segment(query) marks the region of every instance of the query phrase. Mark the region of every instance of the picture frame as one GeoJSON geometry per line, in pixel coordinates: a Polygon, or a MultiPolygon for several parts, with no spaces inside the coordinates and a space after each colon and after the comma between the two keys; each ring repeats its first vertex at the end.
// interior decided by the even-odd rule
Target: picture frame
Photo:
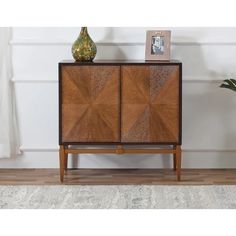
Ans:
{"type": "Polygon", "coordinates": [[[171,31],[161,31],[157,30],[155,31],[147,31],[146,34],[146,45],[145,56],[145,60],[164,60],[169,61],[170,59],[170,53],[171,41],[170,43],[171,37],[171,31]]]}

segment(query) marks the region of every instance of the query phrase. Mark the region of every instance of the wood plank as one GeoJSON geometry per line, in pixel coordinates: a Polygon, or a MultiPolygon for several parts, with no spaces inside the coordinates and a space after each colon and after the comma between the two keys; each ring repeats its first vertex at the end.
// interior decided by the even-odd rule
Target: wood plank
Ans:
{"type": "MultiPolygon", "coordinates": [[[[236,184],[236,169],[181,169],[181,181],[176,181],[176,172],[171,169],[70,169],[65,173],[64,184],[67,185],[122,185],[136,184],[151,185],[212,185],[214,184],[219,185],[236,184]]],[[[60,185],[60,173],[59,169],[0,169],[0,185],[60,185]]]]}
{"type": "Polygon", "coordinates": [[[119,149],[101,149],[103,148],[97,149],[81,149],[77,148],[79,149],[66,149],[65,152],[66,154],[70,153],[75,154],[126,154],[124,153],[131,154],[146,154],[150,153],[159,154],[164,154],[169,153],[171,154],[176,152],[176,150],[172,149],[143,149],[139,148],[133,149],[123,149],[125,148],[119,149]]]}

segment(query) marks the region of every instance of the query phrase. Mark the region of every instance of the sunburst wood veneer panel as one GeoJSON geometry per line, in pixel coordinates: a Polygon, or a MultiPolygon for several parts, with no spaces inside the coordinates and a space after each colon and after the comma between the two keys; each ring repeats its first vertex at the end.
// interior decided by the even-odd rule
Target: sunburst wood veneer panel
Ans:
{"type": "Polygon", "coordinates": [[[120,114],[120,66],[63,66],[62,71],[62,142],[116,142],[120,141],[120,124],[119,120],[120,114]]]}
{"type": "Polygon", "coordinates": [[[179,136],[179,67],[175,65],[165,66],[160,65],[150,66],[129,66],[122,66],[121,72],[122,76],[122,99],[122,103],[121,107],[122,111],[121,130],[121,142],[178,142],[179,136]]]}

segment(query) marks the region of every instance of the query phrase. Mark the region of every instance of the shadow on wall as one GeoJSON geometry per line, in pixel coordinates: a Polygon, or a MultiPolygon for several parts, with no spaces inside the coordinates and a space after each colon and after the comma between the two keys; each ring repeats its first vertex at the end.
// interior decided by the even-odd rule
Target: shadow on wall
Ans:
{"type": "MultiPolygon", "coordinates": [[[[220,82],[218,81],[193,81],[189,80],[188,75],[195,75],[196,77],[209,76],[209,78],[216,78],[223,77],[222,75],[224,71],[219,74],[219,72],[211,71],[208,67],[203,52],[205,46],[189,44],[182,45],[174,45],[172,48],[172,52],[173,58],[183,61],[183,77],[188,80],[183,83],[183,147],[196,150],[203,150],[203,154],[205,156],[204,149],[216,150],[219,149],[229,149],[235,146],[236,142],[236,136],[235,119],[231,118],[236,116],[236,104],[236,95],[234,99],[226,94],[227,92],[219,88],[220,82]]],[[[225,163],[224,157],[222,156],[222,152],[212,152],[215,161],[214,166],[221,167],[230,166],[230,163],[225,163]]],[[[182,38],[175,41],[188,42],[197,42],[192,38],[182,38]]],[[[183,153],[183,162],[189,153],[183,153]]],[[[204,167],[204,162],[201,167],[204,167]]]]}
{"type": "MultiPolygon", "coordinates": [[[[183,111],[183,139],[185,144],[191,149],[190,144],[194,145],[193,149],[202,150],[207,149],[212,150],[216,150],[214,155],[216,162],[214,166],[222,167],[227,165],[221,152],[217,152],[217,150],[225,150],[235,148],[236,140],[236,136],[235,119],[231,118],[236,116],[236,111],[232,109],[236,106],[236,97],[232,100],[228,93],[222,90],[217,82],[205,82],[195,86],[197,87],[197,91],[191,94],[187,92],[189,85],[184,86],[185,96],[184,94],[183,111]],[[198,91],[202,89],[202,93],[198,91]]],[[[204,162],[201,166],[204,167],[204,162]]]]}
{"type": "Polygon", "coordinates": [[[195,44],[195,43],[199,43],[193,38],[187,37],[183,37],[179,38],[175,38],[176,43],[177,42],[181,42],[182,43],[176,45],[172,45],[171,50],[171,58],[173,59],[180,60],[183,64],[183,77],[190,76],[194,74],[196,76],[200,76],[204,75],[201,73],[206,73],[208,72],[208,68],[207,68],[205,59],[203,55],[203,48],[204,47],[199,44],[195,44]]]}
{"type": "Polygon", "coordinates": [[[73,155],[68,158],[68,164],[69,162],[68,168],[77,168],[83,166],[83,168],[117,168],[134,169],[151,168],[149,169],[160,168],[172,168],[172,158],[171,156],[171,160],[169,155],[159,155],[141,154],[135,155],[137,154],[126,154],[122,155],[110,154],[83,154],[79,155],[73,155]]]}
{"type": "MultiPolygon", "coordinates": [[[[203,82],[189,80],[189,81],[183,83],[183,144],[187,145],[186,148],[203,150],[206,149],[214,150],[225,149],[223,150],[232,149],[236,143],[236,135],[235,120],[231,117],[236,117],[236,94],[234,97],[229,94],[230,92],[218,87],[222,83],[218,80],[214,81],[201,81],[203,82]]],[[[211,78],[218,78],[223,77],[221,73],[209,70],[204,62],[203,49],[200,45],[191,46],[192,59],[188,61],[183,61],[183,72],[184,77],[187,77],[184,72],[186,67],[193,68],[198,76],[197,70],[207,74],[211,78]]],[[[221,152],[214,151],[214,157],[217,158],[215,165],[221,167],[228,165],[226,164],[221,152]]],[[[174,46],[173,53],[175,57],[181,53],[174,46]]],[[[190,58],[191,55],[185,55],[184,58],[190,58]]],[[[185,41],[190,41],[193,39],[185,39],[185,41]]],[[[187,49],[182,51],[188,53],[187,49]]],[[[204,162],[201,166],[204,167],[204,162]]],[[[182,56],[177,57],[178,59],[182,56]]]]}
{"type": "Polygon", "coordinates": [[[101,59],[108,60],[106,59],[115,60],[127,60],[126,54],[123,51],[119,45],[114,43],[114,27],[107,27],[106,30],[106,35],[99,41],[95,43],[98,43],[97,48],[97,52],[96,59],[98,59],[103,60],[101,59]],[[112,50],[109,49],[113,48],[112,49],[112,50]]]}

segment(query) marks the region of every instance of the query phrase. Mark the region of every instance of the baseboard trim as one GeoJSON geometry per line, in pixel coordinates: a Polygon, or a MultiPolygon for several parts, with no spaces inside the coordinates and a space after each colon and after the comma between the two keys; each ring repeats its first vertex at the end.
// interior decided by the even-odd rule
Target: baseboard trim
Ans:
{"type": "MultiPolygon", "coordinates": [[[[47,148],[39,147],[26,147],[22,146],[20,149],[21,152],[57,152],[59,151],[59,147],[45,147],[47,148]]],[[[182,148],[182,151],[185,152],[194,152],[199,153],[204,152],[208,153],[221,152],[219,153],[226,152],[236,152],[236,149],[198,149],[186,148],[182,148]]]]}
{"type": "Polygon", "coordinates": [[[23,152],[58,152],[59,150],[59,146],[58,148],[54,147],[48,147],[44,148],[38,147],[20,147],[20,151],[23,152]]]}

